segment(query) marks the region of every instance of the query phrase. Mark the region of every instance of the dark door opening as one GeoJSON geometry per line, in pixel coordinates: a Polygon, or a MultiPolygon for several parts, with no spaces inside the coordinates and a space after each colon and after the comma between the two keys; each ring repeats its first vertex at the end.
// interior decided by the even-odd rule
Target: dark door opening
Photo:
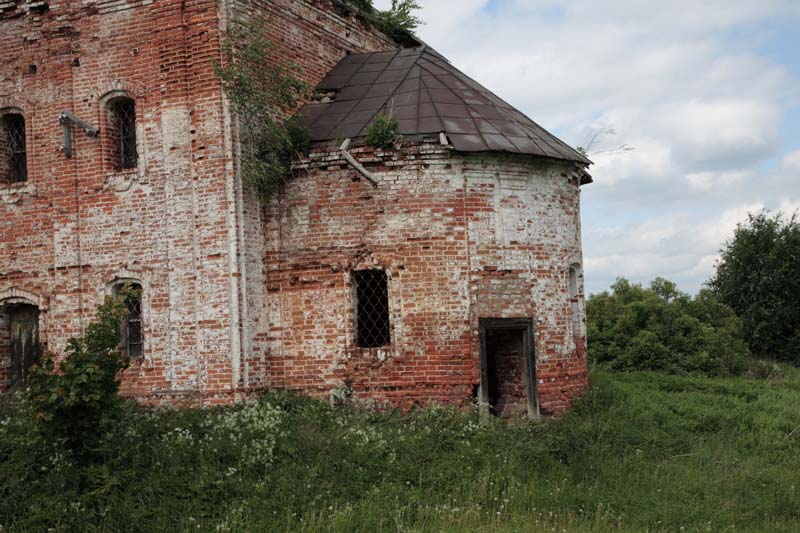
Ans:
{"type": "Polygon", "coordinates": [[[533,325],[531,319],[480,319],[481,373],[480,396],[484,413],[507,417],[525,415],[532,419],[536,419],[540,416],[536,391],[535,364],[533,337],[533,325]]]}
{"type": "Polygon", "coordinates": [[[30,367],[40,361],[41,352],[39,340],[39,311],[37,307],[32,305],[15,305],[8,307],[10,348],[10,358],[11,368],[9,385],[11,389],[23,388],[27,386],[30,367]]]}

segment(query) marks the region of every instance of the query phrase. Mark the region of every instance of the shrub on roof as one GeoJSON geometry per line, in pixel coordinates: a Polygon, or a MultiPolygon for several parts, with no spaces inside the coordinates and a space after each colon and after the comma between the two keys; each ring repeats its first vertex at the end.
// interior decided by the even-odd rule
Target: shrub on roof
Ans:
{"type": "Polygon", "coordinates": [[[369,147],[387,149],[403,141],[398,120],[393,116],[388,116],[378,113],[368,128],[365,142],[369,147]]]}

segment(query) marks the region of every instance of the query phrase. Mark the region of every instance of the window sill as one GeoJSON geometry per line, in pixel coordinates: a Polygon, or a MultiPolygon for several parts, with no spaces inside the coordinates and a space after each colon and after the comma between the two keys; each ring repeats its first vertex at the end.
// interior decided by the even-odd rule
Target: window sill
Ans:
{"type": "Polygon", "coordinates": [[[20,202],[26,195],[31,196],[37,196],[37,189],[35,185],[29,181],[24,182],[0,184],[0,203],[5,204],[15,204],[20,202]]]}
{"type": "Polygon", "coordinates": [[[116,192],[124,192],[130,189],[134,183],[138,183],[143,184],[147,182],[143,168],[138,167],[131,169],[122,169],[111,172],[107,175],[105,184],[103,190],[112,190],[116,192]]]}

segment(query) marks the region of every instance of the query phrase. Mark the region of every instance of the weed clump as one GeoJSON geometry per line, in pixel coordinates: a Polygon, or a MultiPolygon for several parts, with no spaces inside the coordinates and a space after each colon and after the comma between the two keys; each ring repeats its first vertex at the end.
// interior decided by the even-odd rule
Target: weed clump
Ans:
{"type": "Polygon", "coordinates": [[[389,10],[379,10],[375,8],[371,0],[342,0],[335,3],[341,14],[349,15],[352,10],[351,6],[356,8],[361,19],[367,27],[375,27],[398,43],[411,46],[419,44],[412,34],[423,23],[414,13],[422,7],[417,0],[393,0],[389,10]]]}
{"type": "Polygon", "coordinates": [[[128,365],[128,358],[120,352],[121,332],[121,321],[127,314],[126,300],[137,296],[131,287],[124,287],[118,297],[107,297],[104,303],[97,309],[95,321],[88,325],[84,334],[68,341],[66,359],[59,366],[53,354],[45,355],[42,364],[32,367],[28,395],[39,431],[46,440],[64,448],[82,462],[87,462],[95,458],[110,428],[119,416],[122,400],[118,394],[120,384],[119,375],[128,365]]]}
{"type": "Polygon", "coordinates": [[[400,131],[400,126],[398,120],[393,116],[388,116],[378,113],[373,120],[367,130],[367,134],[365,138],[365,143],[372,148],[388,149],[403,141],[403,137],[400,131]]]}

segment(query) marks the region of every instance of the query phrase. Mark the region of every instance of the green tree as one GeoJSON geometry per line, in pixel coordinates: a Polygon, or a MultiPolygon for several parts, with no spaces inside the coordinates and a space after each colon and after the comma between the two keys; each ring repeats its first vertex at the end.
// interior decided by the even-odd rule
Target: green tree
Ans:
{"type": "Polygon", "coordinates": [[[744,371],[747,350],[742,338],[741,324],[732,309],[719,302],[710,290],[704,289],[694,298],[679,291],[673,282],[657,277],[648,289],[621,278],[612,287],[612,291],[590,296],[587,301],[587,324],[590,355],[598,364],[619,370],[653,370],[680,373],[702,373],[712,375],[730,375],[744,371]]]}
{"type": "Polygon", "coordinates": [[[749,214],[747,223],[738,225],[732,239],[724,244],[715,274],[709,284],[719,300],[732,307],[743,321],[745,338],[753,354],[760,358],[781,360],[800,365],[800,226],[796,213],[788,219],[781,213],[771,216],[766,212],[749,214]]]}
{"type": "Polygon", "coordinates": [[[108,297],[97,310],[96,320],[88,325],[84,334],[68,341],[65,360],[58,366],[52,354],[45,355],[41,366],[32,367],[28,392],[40,433],[51,442],[57,442],[73,452],[78,459],[85,462],[91,459],[119,413],[122,405],[122,400],[118,393],[120,384],[119,375],[128,365],[128,360],[119,350],[121,339],[121,321],[127,314],[126,298],[135,296],[132,289],[125,287],[116,298],[108,297]]]}

